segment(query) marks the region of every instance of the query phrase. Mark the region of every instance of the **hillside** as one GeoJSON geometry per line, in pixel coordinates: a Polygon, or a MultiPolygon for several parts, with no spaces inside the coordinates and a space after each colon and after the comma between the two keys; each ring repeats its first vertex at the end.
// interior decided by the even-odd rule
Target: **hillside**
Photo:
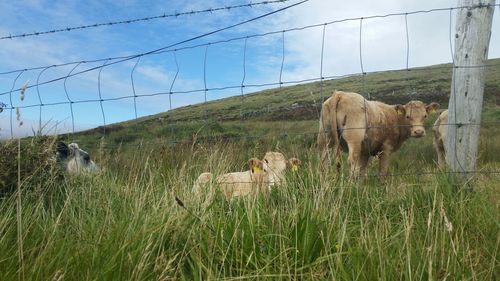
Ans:
{"type": "MultiPolygon", "coordinates": [[[[322,96],[327,98],[334,89],[358,92],[374,100],[378,100],[391,104],[404,103],[416,99],[426,102],[437,101],[443,108],[447,106],[450,91],[451,77],[451,64],[442,64],[423,68],[414,68],[407,70],[387,71],[336,79],[266,90],[245,95],[244,97],[238,96],[212,101],[205,104],[190,105],[159,114],[97,128],[79,133],[75,137],[80,141],[96,144],[105,129],[107,144],[133,143],[143,139],[173,142],[182,141],[197,134],[198,140],[215,136],[224,138],[239,137],[255,137],[274,134],[312,133],[316,131],[316,122],[318,118],[322,96]]],[[[500,59],[489,60],[489,66],[486,70],[485,105],[488,108],[496,108],[500,103],[500,59]]],[[[493,117],[499,117],[496,113],[487,113],[493,117]]]]}

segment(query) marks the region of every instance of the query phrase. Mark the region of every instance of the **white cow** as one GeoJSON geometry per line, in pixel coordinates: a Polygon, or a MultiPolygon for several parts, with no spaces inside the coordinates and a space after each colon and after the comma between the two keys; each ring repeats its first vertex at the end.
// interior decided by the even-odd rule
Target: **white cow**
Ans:
{"type": "Polygon", "coordinates": [[[78,143],[71,143],[68,145],[61,141],[57,143],[57,160],[62,166],[69,174],[95,173],[100,170],[98,166],[91,159],[89,153],[79,148],[78,143]]]}

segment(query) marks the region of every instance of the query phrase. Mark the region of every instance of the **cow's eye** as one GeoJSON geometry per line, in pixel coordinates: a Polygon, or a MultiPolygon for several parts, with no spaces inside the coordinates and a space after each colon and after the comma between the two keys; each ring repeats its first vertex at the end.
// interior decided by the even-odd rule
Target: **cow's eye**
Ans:
{"type": "Polygon", "coordinates": [[[269,163],[267,159],[264,159],[266,163],[269,163]]]}
{"type": "Polygon", "coordinates": [[[411,119],[410,118],[409,114],[408,116],[406,116],[407,119],[411,119]]]}
{"type": "Polygon", "coordinates": [[[423,117],[426,118],[427,118],[427,114],[423,117]]]}

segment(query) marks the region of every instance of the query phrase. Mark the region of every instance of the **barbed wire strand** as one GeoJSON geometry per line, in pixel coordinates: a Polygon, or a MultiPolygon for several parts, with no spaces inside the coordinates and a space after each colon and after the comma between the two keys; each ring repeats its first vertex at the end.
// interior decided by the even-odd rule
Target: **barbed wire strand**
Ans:
{"type": "MultiPolygon", "coordinates": [[[[100,66],[93,67],[74,73],[72,73],[69,77],[78,75],[102,68],[107,66],[116,64],[131,60],[140,57],[153,54],[165,50],[205,37],[227,30],[258,20],[283,11],[302,4],[307,2],[310,0],[303,0],[296,3],[253,18],[240,22],[199,35],[153,50],[146,52],[134,55],[123,57],[119,59],[115,60],[115,58],[109,58],[104,60],[106,63],[100,66]],[[109,62],[111,60],[115,61],[109,62]]],[[[65,76],[38,83],[35,85],[28,86],[27,89],[35,86],[40,85],[52,83],[61,80],[65,78],[65,76]]],[[[0,93],[0,96],[4,94],[6,93],[0,93]]],[[[18,91],[22,89],[18,89],[14,91],[18,91]]],[[[208,43],[203,45],[209,45],[208,43]]],[[[51,67],[55,67],[52,64],[51,67]]],[[[7,73],[13,73],[11,71],[7,73]]],[[[6,73],[0,73],[1,75],[6,73]]]]}
{"type": "Polygon", "coordinates": [[[34,36],[39,36],[49,34],[53,34],[62,32],[66,32],[106,26],[113,26],[123,24],[129,24],[146,21],[149,21],[157,19],[162,19],[175,17],[176,18],[180,16],[191,15],[206,13],[211,13],[224,10],[228,11],[233,9],[244,8],[252,8],[255,6],[266,5],[270,4],[283,3],[290,0],[277,0],[273,1],[269,0],[270,1],[266,1],[236,5],[204,9],[202,10],[194,10],[183,12],[176,12],[172,14],[168,14],[164,13],[160,15],[151,16],[147,17],[115,21],[100,23],[96,23],[84,25],[55,29],[44,31],[37,31],[30,33],[26,33],[4,36],[0,37],[0,40],[20,38],[24,38],[34,36]]]}
{"type": "MultiPolygon", "coordinates": [[[[275,31],[250,35],[215,41],[172,49],[166,47],[162,50],[151,53],[147,55],[158,55],[167,52],[171,52],[203,47],[209,44],[213,45],[232,42],[233,41],[242,40],[251,38],[262,37],[282,33],[283,31],[288,32],[301,31],[306,29],[318,27],[324,25],[329,25],[351,21],[359,21],[362,17],[356,17],[354,18],[348,18],[321,23],[275,31]]],[[[452,10],[467,8],[483,8],[483,6],[476,7],[466,6],[459,6],[461,7],[443,8],[439,8],[426,10],[422,10],[410,12],[394,13],[391,14],[368,16],[362,18],[366,19],[370,19],[383,18],[397,16],[405,16],[418,14],[452,10]]],[[[58,64],[54,64],[51,66],[57,67],[70,65],[78,63],[94,63],[109,60],[132,59],[143,54],[140,53],[126,56],[120,56],[88,60],[76,61],[58,64]]],[[[49,66],[37,66],[39,67],[34,67],[0,72],[0,75],[4,75],[24,71],[36,70],[45,68],[49,66]]],[[[495,6],[500,7],[500,3],[493,5],[484,5],[484,7],[495,6]]],[[[462,67],[483,67],[481,66],[459,66],[462,67]]]]}

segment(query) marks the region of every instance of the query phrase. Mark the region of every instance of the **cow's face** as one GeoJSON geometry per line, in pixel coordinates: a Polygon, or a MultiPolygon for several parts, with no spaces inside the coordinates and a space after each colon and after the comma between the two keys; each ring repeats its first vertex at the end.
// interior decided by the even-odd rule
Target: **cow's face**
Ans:
{"type": "Polygon", "coordinates": [[[57,147],[57,159],[64,165],[66,169],[69,173],[90,172],[97,172],[99,169],[97,165],[91,160],[89,153],[79,148],[78,144],[74,143],[67,145],[63,142],[58,142],[57,147]]]}
{"type": "Polygon", "coordinates": [[[426,135],[424,124],[426,119],[430,113],[435,111],[439,108],[438,104],[434,102],[428,105],[422,102],[418,101],[412,101],[404,105],[396,105],[395,108],[398,113],[404,118],[405,124],[409,126],[410,130],[410,135],[417,138],[422,137],[426,135]]]}
{"type": "Polygon", "coordinates": [[[276,173],[280,173],[286,169],[287,165],[287,161],[282,153],[278,152],[266,152],[266,153],[263,160],[268,166],[271,171],[272,172],[276,173]]]}

